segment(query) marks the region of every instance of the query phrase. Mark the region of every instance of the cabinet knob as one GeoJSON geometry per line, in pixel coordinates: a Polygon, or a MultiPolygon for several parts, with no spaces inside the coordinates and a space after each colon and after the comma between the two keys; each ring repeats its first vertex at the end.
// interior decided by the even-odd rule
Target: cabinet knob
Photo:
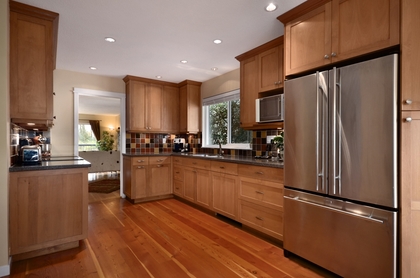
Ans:
{"type": "Polygon", "coordinates": [[[224,169],[226,167],[220,166],[220,169],[224,169]]]}
{"type": "Polygon", "coordinates": [[[334,52],[332,52],[331,55],[332,57],[336,57],[338,55],[334,52]]]}
{"type": "Polygon", "coordinates": [[[405,104],[409,104],[408,105],[412,104],[412,100],[411,99],[407,99],[406,101],[405,99],[405,104]]]}
{"type": "Polygon", "coordinates": [[[163,166],[160,164],[156,166],[159,168],[163,166]]]}
{"type": "Polygon", "coordinates": [[[329,59],[330,58],[328,54],[325,54],[324,57],[324,59],[329,59]]]}
{"type": "Polygon", "coordinates": [[[411,117],[407,117],[406,119],[405,117],[405,122],[411,122],[412,120],[412,118],[411,117]]]}

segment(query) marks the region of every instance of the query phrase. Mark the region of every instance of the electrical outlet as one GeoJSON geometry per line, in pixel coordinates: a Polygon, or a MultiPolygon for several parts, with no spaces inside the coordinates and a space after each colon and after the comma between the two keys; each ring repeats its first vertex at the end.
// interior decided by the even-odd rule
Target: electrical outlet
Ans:
{"type": "Polygon", "coordinates": [[[272,141],[275,137],[275,135],[271,135],[273,136],[268,136],[266,137],[266,141],[267,143],[271,143],[271,139],[272,141]]]}

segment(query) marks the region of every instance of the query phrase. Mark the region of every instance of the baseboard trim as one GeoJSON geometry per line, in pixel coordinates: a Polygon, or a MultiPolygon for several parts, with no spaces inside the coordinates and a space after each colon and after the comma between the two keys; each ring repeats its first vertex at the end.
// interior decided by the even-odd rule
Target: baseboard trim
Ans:
{"type": "Polygon", "coordinates": [[[9,257],[9,264],[7,265],[0,266],[0,277],[2,277],[10,275],[11,258],[12,257],[9,257]]]}

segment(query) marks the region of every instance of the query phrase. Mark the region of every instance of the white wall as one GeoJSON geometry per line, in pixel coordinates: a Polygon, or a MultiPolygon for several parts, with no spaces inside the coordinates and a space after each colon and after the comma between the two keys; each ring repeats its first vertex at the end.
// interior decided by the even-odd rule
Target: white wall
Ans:
{"type": "Polygon", "coordinates": [[[10,151],[9,147],[10,143],[9,102],[9,37],[8,33],[9,27],[9,18],[8,5],[9,1],[0,1],[0,132],[0,140],[3,144],[0,144],[0,152],[2,155],[0,161],[0,276],[4,276],[8,275],[10,270],[9,266],[8,245],[8,192],[9,174],[8,169],[10,166],[10,151]]]}
{"type": "Polygon", "coordinates": [[[74,147],[74,136],[73,132],[74,128],[73,117],[73,88],[79,88],[111,92],[120,93],[125,93],[125,84],[122,79],[90,74],[88,74],[58,69],[54,71],[54,90],[55,94],[54,103],[54,113],[56,117],[54,121],[54,126],[51,130],[52,155],[56,156],[63,155],[73,155],[74,147]]]}
{"type": "Polygon", "coordinates": [[[240,68],[232,71],[204,82],[202,83],[201,88],[201,99],[205,98],[234,90],[239,89],[240,85],[240,68]]]}

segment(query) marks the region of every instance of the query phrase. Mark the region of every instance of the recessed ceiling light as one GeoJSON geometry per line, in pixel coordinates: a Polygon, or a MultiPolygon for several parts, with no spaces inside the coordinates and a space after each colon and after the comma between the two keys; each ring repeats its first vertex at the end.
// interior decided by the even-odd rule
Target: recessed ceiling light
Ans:
{"type": "Polygon", "coordinates": [[[163,77],[159,75],[156,76],[157,79],[161,79],[163,77]]]}
{"type": "Polygon", "coordinates": [[[90,70],[96,70],[97,68],[92,66],[88,68],[92,69],[90,70]]]}
{"type": "Polygon", "coordinates": [[[216,44],[218,44],[222,43],[222,40],[219,39],[215,39],[213,42],[216,44]]]}
{"type": "Polygon", "coordinates": [[[212,67],[211,70],[215,71],[219,68],[216,67],[212,67]]]}
{"type": "Polygon", "coordinates": [[[277,6],[275,4],[271,3],[265,8],[266,11],[271,12],[276,10],[277,8],[277,6]]]}
{"type": "Polygon", "coordinates": [[[116,41],[114,38],[110,37],[106,37],[105,40],[106,41],[112,43],[116,41]]]}
{"type": "Polygon", "coordinates": [[[187,62],[187,60],[181,60],[180,62],[184,64],[188,63],[187,62]]]}

